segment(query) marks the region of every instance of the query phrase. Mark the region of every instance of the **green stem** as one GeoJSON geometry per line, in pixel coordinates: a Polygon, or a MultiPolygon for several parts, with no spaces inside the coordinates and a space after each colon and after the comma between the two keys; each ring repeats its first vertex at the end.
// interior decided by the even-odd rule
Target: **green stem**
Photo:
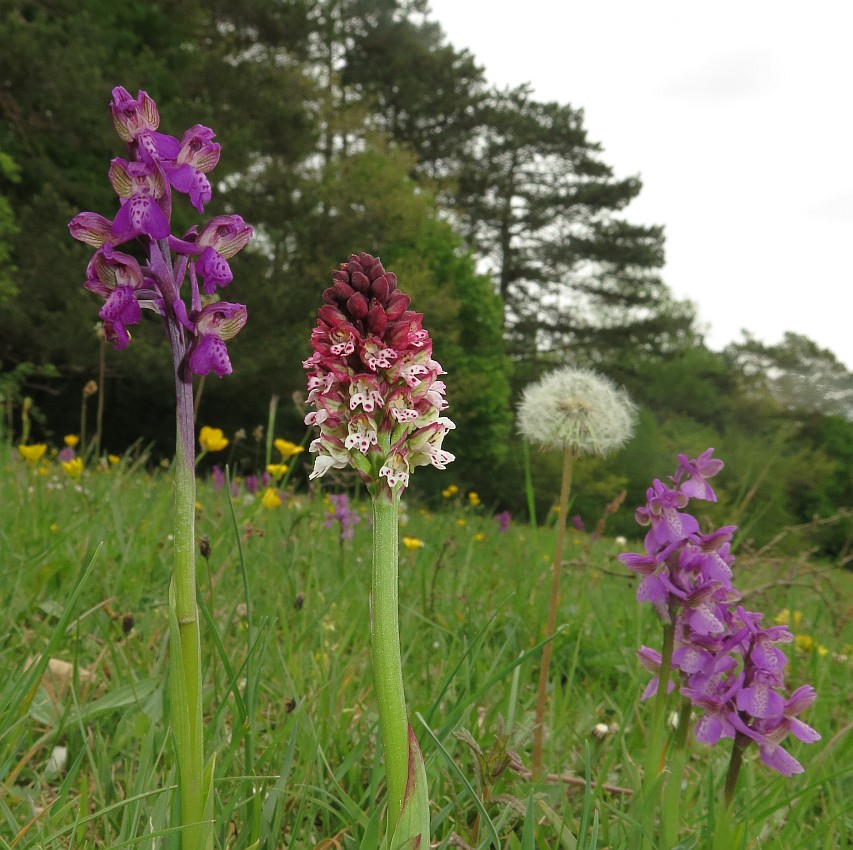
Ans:
{"type": "MultiPolygon", "coordinates": [[[[564,455],[563,472],[560,497],[557,533],[552,569],[549,606],[545,634],[547,638],[555,632],[559,597],[559,583],[562,561],[574,456],[571,448],[567,447],[564,455]]],[[[539,778],[541,770],[545,710],[553,642],[550,641],[544,645],[537,692],[532,763],[533,776],[539,778]]]]}
{"type": "Polygon", "coordinates": [[[652,708],[652,715],[640,794],[636,795],[637,814],[633,845],[642,849],[651,845],[658,799],[660,794],[659,775],[664,752],[666,731],[665,720],[668,687],[672,666],[672,656],[674,645],[674,625],[668,624],[663,626],[663,639],[658,687],[652,708]]]}
{"type": "Polygon", "coordinates": [[[750,739],[741,733],[737,733],[734,740],[724,787],[724,808],[727,813],[730,809],[733,802],[738,778],[742,763],[743,754],[746,748],[750,744],[750,739]]]}
{"type": "Polygon", "coordinates": [[[661,664],[658,687],[653,704],[652,718],[649,736],[649,740],[644,767],[643,788],[645,793],[656,782],[662,761],[665,739],[665,714],[670,676],[674,643],[674,626],[670,624],[663,627],[663,641],[661,655],[661,664]]]}
{"type": "Polygon", "coordinates": [[[409,753],[408,726],[402,672],[398,616],[398,520],[399,496],[380,492],[373,499],[373,551],[371,605],[371,631],[373,668],[385,762],[388,804],[387,811],[387,835],[393,835],[401,812],[407,784],[409,753]]]}
{"type": "Polygon", "coordinates": [[[528,507],[529,521],[532,528],[536,528],[536,522],[535,499],[531,469],[529,445],[525,439],[521,441],[524,472],[525,487],[528,507]]]}
{"type": "MultiPolygon", "coordinates": [[[[202,680],[195,558],[195,505],[196,501],[194,416],[192,376],[186,372],[184,361],[186,346],[182,327],[174,317],[166,315],[165,324],[171,348],[176,391],[176,448],[174,468],[175,506],[174,539],[174,567],[170,592],[170,700],[179,769],[182,850],[208,850],[213,847],[212,810],[212,763],[205,769],[202,709],[202,680]]],[[[152,250],[151,259],[160,273],[160,278],[175,287],[166,245],[152,250]]]]}
{"type": "Polygon", "coordinates": [[[744,824],[736,822],[733,818],[732,808],[738,778],[742,764],[743,754],[750,742],[749,738],[741,733],[737,733],[734,740],[724,786],[723,800],[718,806],[714,820],[713,833],[711,845],[712,850],[729,850],[733,847],[742,846],[744,824]]]}
{"type": "Polygon", "coordinates": [[[661,808],[661,834],[660,850],[667,850],[677,844],[680,819],[682,778],[686,764],[688,752],[687,735],[689,729],[692,704],[688,698],[683,698],[678,718],[678,725],[669,761],[669,773],[664,787],[661,808]]]}

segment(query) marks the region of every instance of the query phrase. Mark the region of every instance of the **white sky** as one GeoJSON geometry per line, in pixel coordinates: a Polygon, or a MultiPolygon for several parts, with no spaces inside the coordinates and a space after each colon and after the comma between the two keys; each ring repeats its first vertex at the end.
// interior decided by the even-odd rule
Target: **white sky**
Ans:
{"type": "Polygon", "coordinates": [[[786,329],[808,336],[853,369],[853,271],[853,3],[848,0],[774,0],[717,0],[713,3],[669,0],[429,0],[434,14],[456,48],[468,48],[486,71],[488,82],[501,86],[531,82],[539,99],[560,101],[583,109],[589,138],[604,145],[604,160],[621,176],[639,174],[645,186],[627,212],[631,221],[665,225],[667,256],[664,278],[677,297],[694,300],[710,348],[720,349],[747,330],[767,343],[778,343],[786,329]]]}

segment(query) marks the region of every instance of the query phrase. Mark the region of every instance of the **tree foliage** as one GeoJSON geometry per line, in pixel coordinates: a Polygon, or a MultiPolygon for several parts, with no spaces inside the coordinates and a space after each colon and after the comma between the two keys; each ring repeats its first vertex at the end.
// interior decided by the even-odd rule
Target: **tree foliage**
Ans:
{"type": "MultiPolygon", "coordinates": [[[[190,120],[212,126],[223,149],[209,213],[238,213],[255,226],[257,237],[233,268],[247,294],[250,326],[232,344],[233,377],[204,382],[199,422],[247,430],[265,422],[270,396],[305,392],[302,366],[321,293],[334,267],[354,251],[370,251],[397,273],[434,338],[436,355],[446,369],[450,412],[458,426],[447,445],[458,457],[452,476],[493,506],[523,511],[521,455],[513,427],[513,396],[544,369],[568,362],[601,370],[625,386],[642,408],[638,437],[616,458],[590,466],[578,507],[589,524],[623,485],[630,505],[643,499],[643,488],[679,452],[700,452],[713,443],[729,462],[720,506],[738,511],[755,539],[769,539],[781,525],[825,517],[852,501],[850,472],[853,378],[829,351],[794,333],[773,347],[748,337],[721,355],[705,348],[692,304],[676,300],[661,279],[664,229],[631,223],[628,205],[642,189],[638,176],[617,176],[585,129],[581,108],[537,100],[529,87],[492,89],[475,57],[449,43],[424,0],[248,0],[244,3],[144,0],[118,4],[102,0],[8,0],[0,11],[0,378],[8,423],[24,395],[32,395],[44,415],[34,423],[40,437],[75,430],[82,385],[98,374],[97,304],[82,287],[89,252],[67,236],[67,221],[81,209],[113,214],[117,202],[106,178],[110,158],[123,154],[106,107],[114,85],[145,89],[156,99],[166,133],[190,120]]],[[[140,438],[170,452],[173,395],[162,335],[150,320],[135,332],[132,353],[106,351],[105,445],[120,449],[140,438]]],[[[555,487],[558,463],[535,457],[538,496],[545,507],[555,487]]],[[[849,526],[836,522],[818,543],[835,554],[851,544],[849,526]]],[[[297,405],[280,405],[280,431],[295,439],[304,432],[297,405]]],[[[629,512],[611,518],[609,528],[634,533],[629,512]]],[[[444,486],[424,474],[424,492],[444,486]]]]}

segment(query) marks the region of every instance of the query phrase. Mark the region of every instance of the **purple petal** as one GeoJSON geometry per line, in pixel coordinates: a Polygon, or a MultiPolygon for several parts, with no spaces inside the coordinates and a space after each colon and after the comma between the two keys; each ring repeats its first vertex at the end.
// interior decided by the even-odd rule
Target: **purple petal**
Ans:
{"type": "Polygon", "coordinates": [[[715,714],[708,714],[701,715],[696,722],[694,735],[696,739],[701,742],[713,745],[717,743],[722,735],[723,731],[723,725],[719,716],[715,714]]]}
{"type": "Polygon", "coordinates": [[[83,212],[73,218],[68,226],[72,237],[95,248],[100,248],[105,242],[110,241],[113,223],[97,213],[83,212]]]}
{"type": "Polygon", "coordinates": [[[193,205],[200,214],[204,211],[204,205],[210,200],[212,193],[211,186],[208,179],[202,172],[188,164],[178,166],[164,165],[169,181],[177,191],[188,194],[193,205]]]}
{"type": "Polygon", "coordinates": [[[768,743],[759,746],[760,758],[765,765],[787,777],[804,772],[802,765],[792,756],[780,746],[772,743],[768,743]]]}
{"type": "Polygon", "coordinates": [[[140,235],[145,234],[157,240],[166,238],[169,234],[169,224],[163,211],[150,196],[140,195],[135,195],[124,203],[118,213],[112,225],[113,244],[119,244],[140,235]]]}
{"type": "Polygon", "coordinates": [[[796,738],[805,743],[812,743],[820,740],[822,736],[813,728],[807,724],[795,718],[790,718],[789,723],[791,732],[796,738]]]}
{"type": "Polygon", "coordinates": [[[782,715],[784,708],[784,700],[774,689],[764,682],[756,682],[753,686],[742,689],[737,695],[736,703],[739,710],[744,711],[757,718],[775,718],[782,715]]]}
{"type": "Polygon", "coordinates": [[[813,686],[808,684],[796,689],[786,701],[785,706],[785,712],[786,716],[794,716],[809,707],[815,702],[817,695],[813,686]]]}
{"type": "Polygon", "coordinates": [[[219,377],[229,374],[233,371],[225,343],[220,338],[210,335],[201,336],[199,343],[193,347],[189,357],[189,366],[192,372],[200,376],[205,375],[212,371],[219,377]]]}
{"type": "Polygon", "coordinates": [[[195,266],[197,271],[204,280],[204,290],[206,294],[213,295],[217,286],[224,287],[233,280],[233,274],[226,259],[214,249],[206,246],[195,266]]]}
{"type": "Polygon", "coordinates": [[[141,318],[141,308],[135,296],[133,288],[129,286],[119,286],[109,296],[99,312],[99,316],[104,322],[105,334],[116,350],[124,349],[129,343],[130,339],[125,326],[138,323],[141,318]]]}

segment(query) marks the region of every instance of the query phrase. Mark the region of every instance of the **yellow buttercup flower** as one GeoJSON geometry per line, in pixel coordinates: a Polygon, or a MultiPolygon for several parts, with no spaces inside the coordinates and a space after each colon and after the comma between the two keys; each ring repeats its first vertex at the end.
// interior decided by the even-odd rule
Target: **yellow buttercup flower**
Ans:
{"type": "Polygon", "coordinates": [[[280,438],[274,439],[274,446],[281,454],[284,460],[304,452],[304,447],[287,440],[280,438]]]}
{"type": "Polygon", "coordinates": [[[37,464],[45,454],[47,448],[46,444],[42,444],[24,445],[22,444],[18,446],[18,451],[21,456],[28,464],[33,465],[37,464]]]}
{"type": "Polygon", "coordinates": [[[55,522],[49,526],[49,530],[54,533],[55,533],[59,532],[60,528],[60,526],[55,522]]]}
{"type": "Polygon", "coordinates": [[[266,471],[275,478],[282,478],[287,472],[289,467],[285,464],[267,464],[266,471]]]}
{"type": "Polygon", "coordinates": [[[112,454],[107,455],[107,459],[110,465],[116,465],[120,463],[122,457],[112,454]]]}
{"type": "Polygon", "coordinates": [[[64,435],[64,442],[67,447],[73,448],[77,446],[79,442],[79,437],[74,434],[64,435]]]}
{"type": "Polygon", "coordinates": [[[456,525],[460,527],[464,527],[466,524],[466,520],[462,518],[458,518],[456,521],[456,525]]]}
{"type": "Polygon", "coordinates": [[[483,542],[486,538],[486,537],[485,533],[481,532],[477,532],[474,536],[475,541],[479,542],[483,542]]]}
{"type": "Polygon", "coordinates": [[[479,496],[476,492],[472,491],[468,493],[468,501],[471,506],[475,507],[481,504],[481,501],[479,496]]]}
{"type": "Polygon", "coordinates": [[[456,484],[452,484],[442,491],[442,496],[447,499],[451,498],[458,493],[459,488],[456,484]]]}
{"type": "Polygon", "coordinates": [[[814,641],[811,635],[805,634],[795,634],[794,641],[796,647],[806,652],[811,652],[815,647],[814,641]]]}
{"type": "Polygon", "coordinates": [[[424,547],[425,543],[421,540],[413,537],[403,536],[402,538],[402,542],[406,549],[411,551],[419,549],[424,547]]]}
{"type": "Polygon", "coordinates": [[[229,445],[229,440],[225,438],[222,429],[202,426],[199,436],[199,443],[202,450],[208,452],[218,452],[223,450],[229,445]]]}
{"type": "Polygon", "coordinates": [[[782,625],[788,625],[796,628],[801,624],[803,616],[801,611],[795,609],[792,613],[788,608],[783,608],[774,618],[774,623],[782,625]]]}
{"type": "Polygon", "coordinates": [[[261,502],[264,507],[272,509],[281,505],[283,501],[274,488],[267,488],[264,493],[261,499],[261,502]]]}
{"type": "Polygon", "coordinates": [[[83,462],[81,458],[76,457],[70,460],[61,462],[62,470],[71,478],[77,479],[82,475],[83,469],[83,462]]]}

